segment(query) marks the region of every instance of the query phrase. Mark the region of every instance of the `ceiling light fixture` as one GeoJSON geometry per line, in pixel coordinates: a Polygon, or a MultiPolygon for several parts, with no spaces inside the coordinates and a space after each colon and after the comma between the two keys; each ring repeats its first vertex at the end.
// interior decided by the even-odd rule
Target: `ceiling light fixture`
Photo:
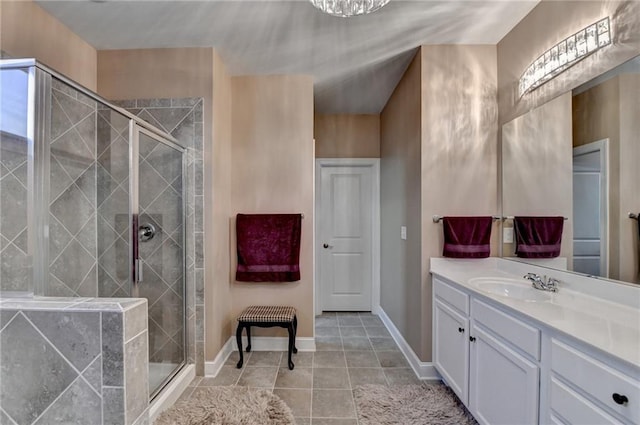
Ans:
{"type": "Polygon", "coordinates": [[[535,60],[522,75],[519,81],[519,92],[520,96],[532,91],[599,49],[611,44],[610,19],[606,17],[574,34],[558,43],[535,60]]]}
{"type": "Polygon", "coordinates": [[[331,15],[341,17],[349,17],[371,13],[385,6],[390,0],[309,0],[315,7],[324,12],[331,15]]]}

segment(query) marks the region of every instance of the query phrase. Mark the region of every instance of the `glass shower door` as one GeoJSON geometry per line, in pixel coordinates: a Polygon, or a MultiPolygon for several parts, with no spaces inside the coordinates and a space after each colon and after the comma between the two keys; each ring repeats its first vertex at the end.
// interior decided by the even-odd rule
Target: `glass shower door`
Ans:
{"type": "Polygon", "coordinates": [[[135,124],[132,132],[138,152],[134,152],[134,170],[138,173],[137,183],[132,189],[134,193],[133,200],[133,222],[136,232],[133,252],[135,276],[131,296],[147,298],[149,311],[149,391],[152,398],[185,363],[185,276],[184,253],[185,249],[183,179],[183,149],[169,141],[135,124]]]}

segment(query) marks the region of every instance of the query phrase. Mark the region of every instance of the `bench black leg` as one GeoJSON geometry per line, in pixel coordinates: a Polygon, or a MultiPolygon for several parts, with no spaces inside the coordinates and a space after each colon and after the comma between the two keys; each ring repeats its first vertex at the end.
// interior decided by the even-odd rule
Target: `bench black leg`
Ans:
{"type": "Polygon", "coordinates": [[[246,347],[246,352],[250,352],[251,350],[251,341],[250,326],[246,326],[246,331],[248,342],[247,349],[246,347]]]}
{"type": "Polygon", "coordinates": [[[242,333],[243,325],[239,322],[236,333],[236,337],[239,355],[239,360],[237,364],[237,368],[242,368],[243,363],[243,359],[242,338],[242,333]]]}
{"type": "Polygon", "coordinates": [[[294,336],[293,349],[293,353],[297,353],[298,351],[298,349],[296,347],[295,342],[297,335],[297,316],[294,316],[293,321],[293,330],[294,336]]]}
{"type": "Polygon", "coordinates": [[[296,350],[297,353],[297,349],[295,349],[295,334],[293,322],[287,326],[289,336],[288,353],[288,366],[290,370],[294,370],[294,364],[292,361],[292,350],[296,350]]]}

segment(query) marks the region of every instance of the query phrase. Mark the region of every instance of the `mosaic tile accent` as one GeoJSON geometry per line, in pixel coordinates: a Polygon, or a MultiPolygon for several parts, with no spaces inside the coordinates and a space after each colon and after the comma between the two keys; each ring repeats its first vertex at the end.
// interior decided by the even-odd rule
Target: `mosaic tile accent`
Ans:
{"type": "Polygon", "coordinates": [[[141,420],[146,415],[149,397],[148,389],[146,303],[138,300],[127,308],[127,302],[104,304],[100,299],[64,302],[47,301],[39,301],[26,299],[19,303],[4,302],[0,307],[0,397],[2,423],[11,423],[33,425],[61,423],[129,425],[141,420]]]}

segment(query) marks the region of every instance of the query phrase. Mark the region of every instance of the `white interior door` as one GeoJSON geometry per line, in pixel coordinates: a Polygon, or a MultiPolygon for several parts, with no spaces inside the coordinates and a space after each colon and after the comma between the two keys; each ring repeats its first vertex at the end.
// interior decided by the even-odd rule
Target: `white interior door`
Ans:
{"type": "Polygon", "coordinates": [[[317,203],[318,234],[316,235],[318,259],[318,289],[320,293],[320,309],[324,311],[372,311],[373,268],[373,232],[375,199],[374,192],[377,188],[373,165],[327,165],[319,164],[317,203]]]}
{"type": "Polygon", "coordinates": [[[574,229],[573,233],[574,257],[574,271],[597,276],[607,276],[607,211],[608,207],[607,192],[606,140],[574,148],[573,163],[573,199],[574,229]]]}

